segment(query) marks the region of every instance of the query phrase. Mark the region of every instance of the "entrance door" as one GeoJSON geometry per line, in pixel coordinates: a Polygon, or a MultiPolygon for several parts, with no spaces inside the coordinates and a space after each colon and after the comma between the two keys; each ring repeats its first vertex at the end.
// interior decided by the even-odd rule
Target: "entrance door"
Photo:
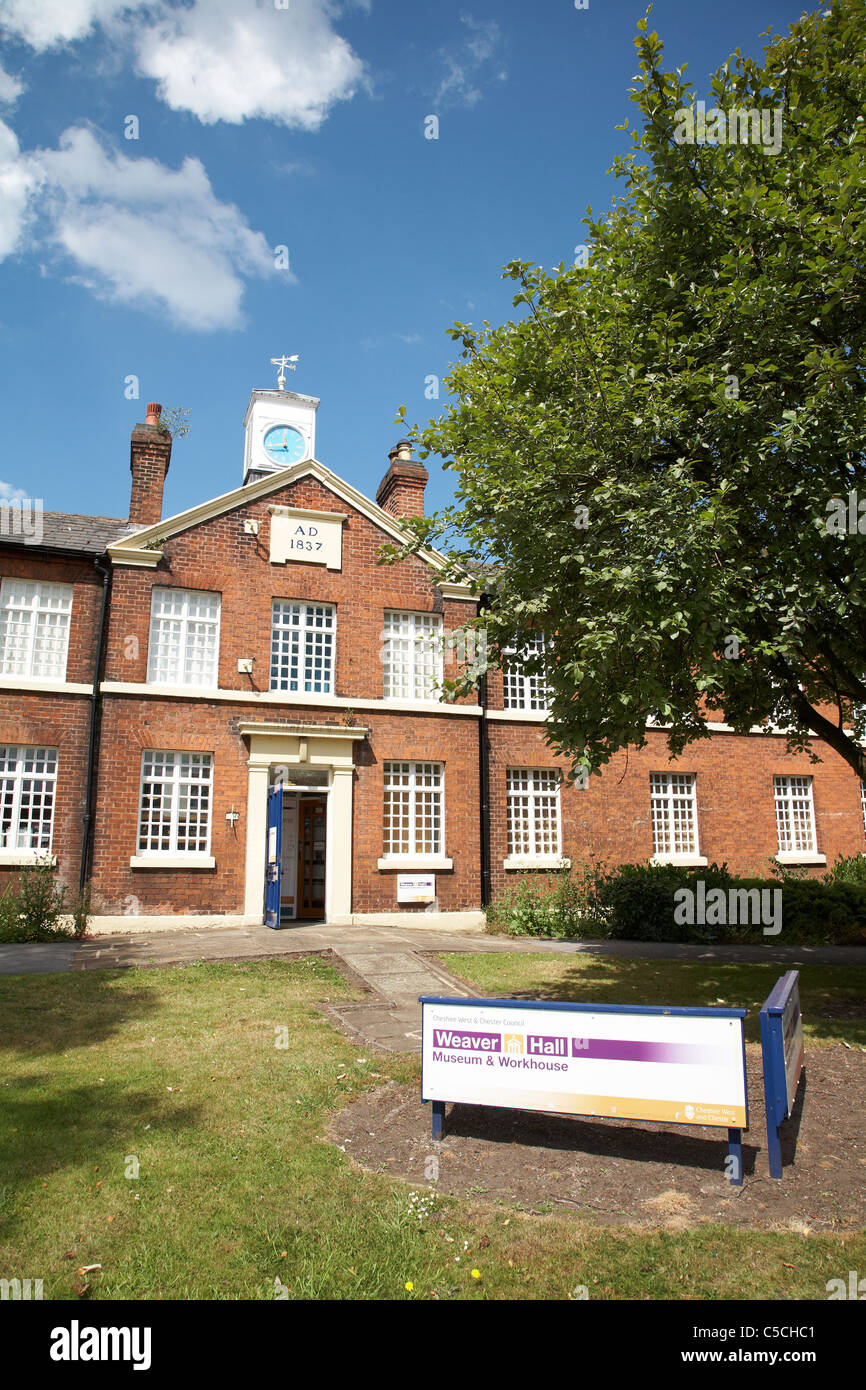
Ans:
{"type": "Polygon", "coordinates": [[[266,855],[265,925],[276,929],[280,928],[280,871],[282,824],[282,786],[275,786],[268,790],[266,855]]]}
{"type": "Polygon", "coordinates": [[[299,811],[298,844],[297,915],[301,918],[323,918],[325,914],[325,826],[326,802],[325,798],[309,799],[300,800],[299,811]]]}

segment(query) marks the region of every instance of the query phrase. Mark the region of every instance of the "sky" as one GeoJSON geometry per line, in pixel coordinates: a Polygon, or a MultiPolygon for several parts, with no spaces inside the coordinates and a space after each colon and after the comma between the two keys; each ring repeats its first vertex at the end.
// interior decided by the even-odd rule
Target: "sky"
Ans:
{"type": "MultiPolygon", "coordinates": [[[[242,483],[243,418],[252,388],[276,388],[275,355],[300,355],[287,387],[319,398],[316,457],[371,498],[387,467],[387,452],[405,431],[393,421],[402,404],[409,422],[425,422],[448,406],[442,379],[455,352],[446,330],[455,321],[500,323],[515,315],[501,269],[512,258],[551,267],[573,261],[588,204],[598,216],[624,188],[606,171],[631,142],[616,126],[635,112],[627,94],[638,64],[633,41],[646,5],[627,0],[491,0],[173,0],[0,0],[0,498],[42,498],[45,509],[125,517],[130,503],[129,436],[151,400],[188,410],[189,434],[175,440],[163,507],[168,516],[242,483]]],[[[805,7],[794,0],[656,0],[650,22],[665,43],[665,67],[687,66],[698,95],[706,95],[710,75],[735,49],[758,56],[768,27],[783,33],[805,7]]],[[[448,503],[454,476],[429,458],[428,511],[448,503]]]]}

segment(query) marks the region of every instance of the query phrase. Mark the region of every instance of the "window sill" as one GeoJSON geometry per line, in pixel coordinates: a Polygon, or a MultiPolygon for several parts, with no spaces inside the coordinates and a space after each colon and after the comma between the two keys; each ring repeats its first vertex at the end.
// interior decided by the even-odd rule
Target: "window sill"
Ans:
{"type": "Polygon", "coordinates": [[[672,865],[684,867],[704,867],[708,865],[708,861],[706,857],[694,854],[662,854],[653,854],[650,860],[652,865],[672,865]]]}
{"type": "Polygon", "coordinates": [[[780,864],[801,865],[827,865],[826,855],[816,852],[785,851],[779,851],[775,857],[780,864]]]}
{"type": "Polygon", "coordinates": [[[56,867],[57,859],[56,854],[46,850],[22,848],[0,850],[0,868],[9,867],[19,867],[34,866],[47,861],[52,867],[56,867]]]}
{"type": "Polygon", "coordinates": [[[444,857],[407,856],[401,857],[396,856],[379,858],[377,867],[381,871],[393,870],[400,872],[415,871],[422,872],[427,871],[432,872],[449,870],[453,869],[453,859],[444,857]]]}
{"type": "Polygon", "coordinates": [[[503,862],[504,869],[509,870],[546,869],[571,869],[571,860],[561,856],[551,855],[549,856],[507,856],[503,862]]]}
{"type": "Polygon", "coordinates": [[[215,860],[213,856],[201,853],[167,853],[132,855],[129,862],[132,869],[210,869],[215,868],[215,860]]]}

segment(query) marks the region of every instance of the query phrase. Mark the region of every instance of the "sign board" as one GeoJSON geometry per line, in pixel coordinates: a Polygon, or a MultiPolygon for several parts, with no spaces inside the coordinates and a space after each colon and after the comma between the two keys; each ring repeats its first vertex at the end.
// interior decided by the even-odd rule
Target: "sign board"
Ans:
{"type": "Polygon", "coordinates": [[[566,1114],[728,1128],[731,1152],[738,1158],[731,1181],[741,1183],[740,1130],[748,1126],[743,1009],[645,1007],[423,997],[422,1002],[422,1101],[434,1101],[434,1122],[443,1118],[445,1101],[566,1114]]]}
{"type": "Polygon", "coordinates": [[[411,875],[399,874],[397,878],[397,903],[431,903],[435,901],[436,895],[436,885],[435,874],[427,875],[411,875]]]}
{"type": "Polygon", "coordinates": [[[774,1178],[782,1178],[782,1163],[779,1127],[792,1113],[804,1059],[803,1031],[799,995],[799,971],[789,971],[779,979],[765,1002],[760,1015],[763,1072],[770,1172],[774,1178]]]}
{"type": "Polygon", "coordinates": [[[268,864],[275,864],[277,860],[277,830],[276,826],[270,826],[268,833],[268,864]]]}
{"type": "Polygon", "coordinates": [[[336,513],[314,512],[274,506],[270,510],[270,564],[283,564],[294,562],[324,565],[330,569],[340,569],[342,565],[342,531],[345,515],[336,513]]]}

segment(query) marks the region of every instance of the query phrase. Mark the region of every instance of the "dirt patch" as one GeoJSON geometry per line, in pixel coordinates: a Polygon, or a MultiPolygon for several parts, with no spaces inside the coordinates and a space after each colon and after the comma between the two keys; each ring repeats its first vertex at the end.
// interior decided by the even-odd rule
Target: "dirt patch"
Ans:
{"type": "Polygon", "coordinates": [[[803,1233],[858,1230],[866,1217],[866,1054],[838,1046],[810,1051],[794,1114],[783,1128],[784,1179],[772,1180],[767,1164],[760,1048],[749,1046],[746,1052],[751,1128],[743,1139],[744,1184],[736,1189],[726,1179],[727,1136],[725,1130],[540,1115],[504,1109],[456,1105],[447,1107],[444,1138],[436,1143],[430,1138],[431,1109],[419,1103],[417,1087],[393,1084],[360,1098],[334,1117],[328,1137],[364,1168],[391,1173],[423,1188],[432,1184],[438,1162],[437,1190],[451,1195],[504,1204],[535,1212],[568,1211],[606,1225],[645,1226],[681,1230],[706,1222],[803,1233]]]}

